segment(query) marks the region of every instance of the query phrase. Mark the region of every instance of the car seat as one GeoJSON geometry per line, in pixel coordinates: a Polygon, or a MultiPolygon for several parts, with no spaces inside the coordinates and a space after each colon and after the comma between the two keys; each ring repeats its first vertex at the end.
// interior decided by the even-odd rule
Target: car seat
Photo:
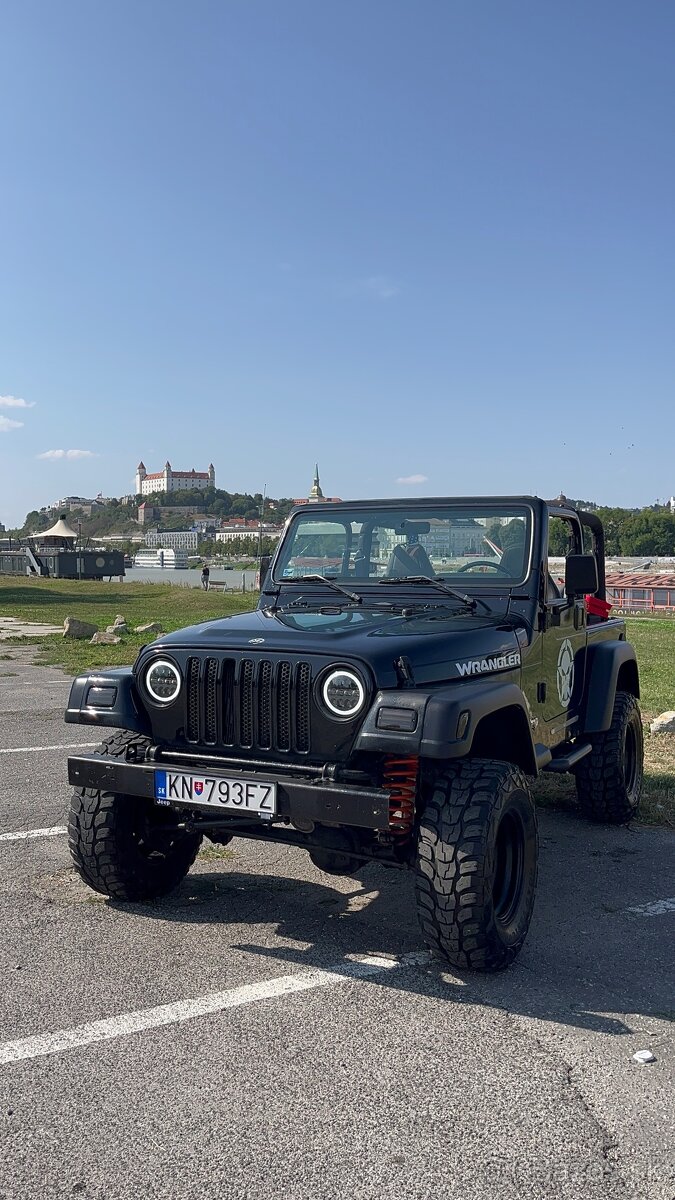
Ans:
{"type": "Polygon", "coordinates": [[[419,543],[415,543],[414,545],[405,547],[411,559],[416,563],[418,574],[433,578],[435,574],[434,570],[428,555],[424,547],[419,543]]]}
{"type": "Polygon", "coordinates": [[[392,551],[387,565],[386,576],[395,578],[410,575],[423,575],[433,579],[434,575],[433,568],[424,548],[418,543],[411,546],[396,545],[392,551]]]}
{"type": "Polygon", "coordinates": [[[504,571],[514,578],[521,578],[523,573],[524,565],[525,547],[524,536],[522,540],[515,541],[504,550],[500,564],[504,571]]]}

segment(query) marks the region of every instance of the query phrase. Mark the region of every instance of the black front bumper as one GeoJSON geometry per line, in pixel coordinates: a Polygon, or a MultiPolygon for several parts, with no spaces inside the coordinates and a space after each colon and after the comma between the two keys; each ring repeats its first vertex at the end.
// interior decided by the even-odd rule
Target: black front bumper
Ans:
{"type": "MultiPolygon", "coordinates": [[[[94,754],[86,754],[68,758],[68,777],[70,785],[153,799],[155,795],[155,769],[211,774],[277,784],[277,819],[354,827],[380,831],[389,830],[389,792],[384,789],[339,784],[320,778],[315,780],[277,775],[274,771],[244,770],[226,765],[221,761],[215,766],[207,767],[202,759],[200,764],[176,763],[165,757],[153,763],[136,763],[94,754]]],[[[218,812],[218,819],[240,821],[240,814],[197,805],[192,800],[189,805],[172,804],[176,808],[184,808],[208,816],[218,812]]]]}

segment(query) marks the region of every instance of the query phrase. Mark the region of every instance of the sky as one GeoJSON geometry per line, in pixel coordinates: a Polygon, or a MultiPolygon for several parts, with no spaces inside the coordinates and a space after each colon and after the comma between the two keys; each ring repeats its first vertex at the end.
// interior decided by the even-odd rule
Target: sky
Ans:
{"type": "Polygon", "coordinates": [[[306,496],[318,460],[325,494],[347,498],[402,495],[559,494],[610,504],[645,506],[675,493],[674,326],[675,276],[675,6],[656,2],[517,0],[188,0],[3,0],[0,20],[0,522],[21,525],[27,511],[70,495],[133,493],[135,465],[204,470],[213,459],[220,488],[281,496],[306,496]]]}

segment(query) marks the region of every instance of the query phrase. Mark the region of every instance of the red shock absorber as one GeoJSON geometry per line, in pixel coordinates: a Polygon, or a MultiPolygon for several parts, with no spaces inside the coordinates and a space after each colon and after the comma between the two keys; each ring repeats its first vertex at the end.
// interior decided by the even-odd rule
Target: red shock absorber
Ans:
{"type": "Polygon", "coordinates": [[[390,793],[389,810],[389,828],[394,837],[403,838],[408,837],[413,828],[415,816],[415,807],[418,781],[419,761],[417,756],[412,755],[398,758],[390,757],[385,759],[384,770],[384,785],[390,793]]]}

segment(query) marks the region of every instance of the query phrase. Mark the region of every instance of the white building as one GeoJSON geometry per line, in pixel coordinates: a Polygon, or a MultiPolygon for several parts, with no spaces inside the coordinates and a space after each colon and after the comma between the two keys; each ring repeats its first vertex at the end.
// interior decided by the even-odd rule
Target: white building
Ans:
{"type": "Polygon", "coordinates": [[[168,459],[162,472],[148,474],[142,460],[138,465],[136,473],[136,494],[145,495],[191,490],[204,490],[210,487],[215,487],[215,468],[211,462],[206,472],[196,472],[193,467],[190,471],[174,471],[168,459]]]}
{"type": "Polygon", "coordinates": [[[280,526],[264,523],[261,528],[260,522],[252,520],[246,521],[242,520],[241,523],[229,522],[216,532],[215,537],[216,542],[231,542],[239,539],[260,537],[261,530],[263,537],[279,539],[282,531],[280,526]]]}
{"type": "Polygon", "coordinates": [[[198,533],[192,529],[187,531],[151,531],[145,535],[145,545],[152,548],[165,548],[191,550],[196,551],[198,546],[198,533]]]}

